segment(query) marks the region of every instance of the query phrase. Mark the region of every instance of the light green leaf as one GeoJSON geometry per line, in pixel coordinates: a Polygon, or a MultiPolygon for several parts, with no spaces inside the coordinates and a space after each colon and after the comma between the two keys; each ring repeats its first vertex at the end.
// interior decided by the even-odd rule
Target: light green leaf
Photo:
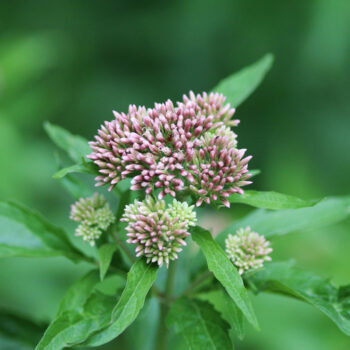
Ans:
{"type": "Polygon", "coordinates": [[[37,342],[40,338],[43,331],[42,327],[40,327],[33,322],[20,316],[12,314],[2,311],[0,314],[0,349],[7,350],[32,350],[37,342]]]}
{"type": "Polygon", "coordinates": [[[77,199],[89,197],[93,195],[94,191],[86,185],[81,181],[74,177],[70,175],[68,175],[58,180],[60,183],[67,191],[69,193],[73,196],[73,198],[77,199]]]}
{"type": "Polygon", "coordinates": [[[29,257],[34,257],[65,256],[73,260],[85,259],[77,249],[71,244],[63,230],[51,224],[36,212],[18,204],[10,202],[0,202],[0,257],[18,256],[29,257]]]}
{"type": "Polygon", "coordinates": [[[84,305],[88,298],[99,281],[99,275],[96,269],[89,272],[79,280],[72,285],[65,294],[60,303],[58,312],[57,314],[58,316],[64,312],[70,310],[75,310],[84,305]]]}
{"type": "Polygon", "coordinates": [[[260,174],[261,172],[261,170],[257,169],[251,169],[253,170],[249,170],[249,174],[251,174],[251,178],[256,176],[260,174]]]}
{"type": "Polygon", "coordinates": [[[228,325],[221,318],[218,312],[216,312],[210,304],[197,300],[193,300],[185,298],[180,298],[173,303],[167,316],[167,325],[175,328],[176,333],[182,334],[185,338],[188,350],[232,350],[233,346],[227,333],[228,331],[228,325]]]}
{"type": "Polygon", "coordinates": [[[245,288],[241,277],[234,266],[228,258],[220,246],[214,240],[209,231],[208,231],[197,226],[191,230],[192,238],[200,247],[206,258],[209,270],[212,271],[217,280],[221,283],[229,295],[236,304],[238,308],[242,311],[244,315],[251,324],[258,329],[259,327],[252,305],[247,292],[245,288]]]}
{"type": "Polygon", "coordinates": [[[117,304],[113,310],[111,319],[107,327],[91,336],[83,345],[94,346],[98,346],[108,342],[120,335],[136,318],[143,306],[146,297],[156,278],[158,268],[152,264],[146,264],[144,260],[140,258],[132,267],[128,274],[125,288],[117,304]]]}
{"type": "Polygon", "coordinates": [[[60,179],[72,173],[80,173],[95,174],[95,172],[93,168],[93,165],[86,162],[87,163],[77,164],[61,169],[54,174],[53,177],[53,178],[58,179],[60,179]]]}
{"type": "Polygon", "coordinates": [[[117,248],[117,244],[113,243],[107,243],[98,248],[98,253],[100,265],[100,279],[103,280],[105,275],[107,272],[109,267],[112,260],[113,255],[115,252],[117,248]]]}
{"type": "Polygon", "coordinates": [[[306,272],[293,267],[291,263],[269,263],[265,265],[264,269],[258,271],[247,278],[249,285],[257,292],[265,291],[282,294],[295,297],[312,305],[321,311],[334,321],[341,330],[346,334],[350,336],[350,285],[338,289],[328,280],[319,277],[309,272],[306,272]]]}
{"type": "Polygon", "coordinates": [[[226,78],[219,83],[213,90],[213,91],[221,93],[227,97],[227,102],[231,103],[232,107],[238,107],[244,100],[248,98],[251,93],[255,90],[262,81],[266,74],[272,66],[273,60],[273,55],[267,54],[255,63],[226,78]]]}
{"type": "Polygon", "coordinates": [[[66,347],[70,347],[74,345],[82,343],[92,333],[106,326],[111,318],[111,312],[116,302],[116,297],[111,297],[96,291],[93,291],[84,305],[75,309],[63,311],[56,319],[54,319],[46,331],[36,348],[36,350],[60,350],[66,347]]]}
{"type": "Polygon", "coordinates": [[[208,292],[199,294],[196,297],[202,300],[207,301],[213,305],[215,309],[220,313],[222,317],[231,327],[230,332],[230,336],[233,340],[235,334],[241,340],[244,338],[246,329],[246,322],[244,317],[241,311],[232,300],[226,293],[226,292],[220,289],[221,290],[212,290],[208,292]]]}
{"type": "Polygon", "coordinates": [[[331,197],[324,200],[311,207],[305,208],[274,211],[272,212],[260,209],[253,212],[244,218],[235,222],[219,234],[216,239],[220,244],[224,244],[224,241],[228,233],[234,233],[238,228],[249,226],[259,233],[269,237],[286,234],[297,231],[305,231],[324,227],[338,222],[344,219],[350,215],[350,195],[343,197],[331,197]]]}
{"type": "Polygon", "coordinates": [[[261,191],[247,190],[242,194],[238,194],[236,193],[230,196],[228,199],[230,203],[240,203],[249,205],[260,208],[276,210],[287,209],[294,209],[313,206],[320,201],[316,200],[305,200],[292,196],[270,191],[261,191]]]}
{"type": "Polygon", "coordinates": [[[69,157],[75,162],[80,163],[84,157],[86,160],[86,155],[90,154],[91,150],[86,139],[78,135],[73,135],[68,131],[61,127],[52,124],[48,122],[44,122],[44,127],[49,136],[54,143],[59,147],[68,153],[69,157]]]}

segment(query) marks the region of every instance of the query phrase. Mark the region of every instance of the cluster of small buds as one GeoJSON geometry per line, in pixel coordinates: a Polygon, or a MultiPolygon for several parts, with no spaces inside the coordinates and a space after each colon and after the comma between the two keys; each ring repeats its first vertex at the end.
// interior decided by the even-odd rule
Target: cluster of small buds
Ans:
{"type": "Polygon", "coordinates": [[[229,235],[225,242],[226,246],[226,254],[237,268],[241,276],[245,271],[257,269],[263,267],[264,261],[270,261],[271,257],[268,255],[273,251],[270,246],[270,242],[266,240],[264,236],[260,235],[256,232],[251,231],[250,226],[245,228],[241,228],[236,231],[236,235],[229,235]]]}
{"type": "Polygon", "coordinates": [[[126,230],[128,238],[127,242],[133,244],[137,245],[135,251],[137,257],[141,256],[145,256],[148,263],[157,263],[160,267],[164,262],[168,267],[170,260],[178,259],[178,254],[186,244],[185,239],[189,235],[188,228],[196,223],[196,215],[193,210],[193,206],[188,206],[188,204],[175,201],[167,208],[164,200],[154,200],[151,196],[147,196],[145,200],[141,201],[135,200],[133,203],[126,206],[121,221],[127,222],[126,230]]]}
{"type": "Polygon", "coordinates": [[[192,91],[188,96],[183,96],[183,100],[175,105],[169,100],[165,103],[156,103],[153,108],[130,106],[127,114],[114,112],[115,118],[112,122],[105,122],[98,131],[95,141],[89,143],[93,152],[88,156],[99,168],[99,174],[96,178],[97,186],[108,184],[110,191],[120,181],[128,176],[132,178],[131,190],[143,190],[148,194],[159,189],[158,198],[161,199],[168,194],[175,197],[179,191],[189,190],[195,195],[200,195],[196,205],[213,201],[221,201],[228,206],[227,196],[233,192],[243,193],[241,187],[250,183],[246,181],[249,177],[247,166],[250,157],[242,158],[244,151],[236,149],[237,143],[235,133],[231,131],[230,127],[238,125],[239,121],[231,119],[235,111],[229,104],[225,104],[225,97],[217,93],[205,93],[196,95],[192,91]],[[201,168],[201,161],[207,161],[203,164],[206,169],[201,168]]]}
{"type": "Polygon", "coordinates": [[[95,246],[95,241],[101,236],[102,232],[108,228],[115,220],[115,218],[105,198],[101,194],[96,193],[91,197],[78,199],[78,201],[71,206],[70,220],[71,219],[81,224],[76,228],[75,233],[76,236],[82,236],[83,240],[89,242],[91,246],[95,246]]]}

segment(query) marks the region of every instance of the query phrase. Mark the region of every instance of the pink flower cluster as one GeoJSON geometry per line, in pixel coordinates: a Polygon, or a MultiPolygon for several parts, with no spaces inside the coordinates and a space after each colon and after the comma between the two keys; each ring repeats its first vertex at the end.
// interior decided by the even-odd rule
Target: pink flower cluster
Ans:
{"type": "Polygon", "coordinates": [[[93,151],[88,157],[98,165],[100,174],[96,179],[97,186],[108,184],[110,190],[121,180],[128,177],[132,178],[132,190],[145,190],[147,195],[159,188],[158,198],[163,198],[167,193],[174,197],[180,191],[187,191],[196,196],[198,207],[203,202],[219,201],[229,207],[227,197],[232,193],[243,193],[241,187],[250,183],[247,164],[250,157],[243,158],[245,150],[237,150],[236,145],[236,136],[229,128],[238,124],[239,120],[231,120],[235,110],[225,103],[225,97],[217,93],[205,93],[196,95],[191,91],[189,96],[183,96],[183,102],[177,102],[176,106],[169,100],[163,104],[156,103],[154,108],[137,107],[131,104],[128,114],[115,112],[115,119],[102,125],[90,146],[93,151]]]}

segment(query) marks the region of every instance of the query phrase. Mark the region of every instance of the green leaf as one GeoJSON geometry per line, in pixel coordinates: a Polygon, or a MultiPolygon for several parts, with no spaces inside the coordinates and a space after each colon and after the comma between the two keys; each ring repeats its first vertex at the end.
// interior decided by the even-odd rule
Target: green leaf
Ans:
{"type": "Polygon", "coordinates": [[[245,319],[241,311],[232,300],[226,293],[226,292],[220,289],[221,290],[214,290],[204,293],[199,294],[196,297],[202,300],[207,301],[213,305],[215,309],[220,313],[222,317],[231,327],[230,332],[230,336],[233,340],[235,334],[241,340],[244,338],[246,325],[245,319]]]}
{"type": "Polygon", "coordinates": [[[100,267],[100,279],[103,280],[105,275],[107,272],[109,267],[112,260],[113,255],[115,252],[117,248],[117,244],[113,243],[107,243],[98,248],[98,252],[100,267]]]}
{"type": "Polygon", "coordinates": [[[273,55],[267,54],[255,63],[226,78],[219,83],[213,90],[213,91],[221,93],[227,97],[227,102],[231,103],[232,107],[238,107],[244,100],[248,98],[251,93],[255,90],[262,81],[266,74],[272,66],[273,60],[273,55]]]}
{"type": "Polygon", "coordinates": [[[224,241],[228,233],[234,233],[238,228],[249,226],[259,233],[269,237],[286,234],[297,231],[303,231],[315,229],[339,222],[350,215],[350,195],[343,197],[331,197],[324,200],[311,207],[305,208],[274,211],[272,212],[260,209],[253,212],[244,218],[231,225],[219,234],[216,239],[220,244],[224,244],[224,241]]]}
{"type": "Polygon", "coordinates": [[[228,326],[221,318],[218,312],[216,312],[210,304],[197,300],[193,300],[185,298],[180,298],[173,303],[167,316],[167,325],[175,328],[176,333],[182,334],[185,338],[188,350],[232,350],[233,346],[227,333],[228,331],[228,326]]]}
{"type": "Polygon", "coordinates": [[[57,315],[59,315],[66,311],[71,310],[77,310],[80,306],[84,305],[88,298],[99,281],[99,275],[97,270],[92,270],[72,285],[65,294],[60,303],[57,315]]]}
{"type": "Polygon", "coordinates": [[[158,268],[152,264],[147,264],[143,259],[139,259],[132,267],[128,274],[125,288],[117,304],[113,310],[111,319],[107,327],[91,336],[83,345],[94,346],[98,346],[108,342],[120,335],[136,318],[138,314],[144,305],[145,299],[156,278],[158,268]]]}
{"type": "Polygon", "coordinates": [[[311,273],[300,270],[292,266],[292,263],[281,262],[279,263],[269,263],[265,265],[264,269],[258,271],[247,278],[249,285],[257,292],[266,291],[295,297],[312,305],[321,311],[334,321],[337,325],[345,334],[350,336],[350,285],[338,289],[328,280],[319,277],[311,273]]]}
{"type": "Polygon", "coordinates": [[[199,245],[207,260],[209,270],[212,271],[217,280],[221,283],[229,295],[247,319],[254,327],[259,328],[257,320],[250,300],[247,292],[245,288],[241,277],[234,266],[228,258],[220,246],[214,240],[209,231],[208,231],[197,226],[191,230],[193,240],[199,245]]]}
{"type": "Polygon", "coordinates": [[[74,177],[70,175],[68,175],[58,180],[60,183],[67,191],[69,193],[73,196],[73,198],[77,199],[89,197],[93,195],[94,191],[86,185],[81,181],[74,177]]]}
{"type": "Polygon", "coordinates": [[[44,330],[39,326],[33,322],[29,320],[17,315],[11,314],[9,312],[1,311],[0,314],[0,349],[9,350],[32,350],[37,342],[40,338],[44,330]]]}
{"type": "Polygon", "coordinates": [[[261,170],[257,169],[251,169],[253,170],[249,170],[249,174],[251,174],[251,178],[256,176],[260,174],[261,172],[261,170]]]}
{"type": "Polygon", "coordinates": [[[75,162],[80,163],[84,157],[85,160],[87,154],[91,153],[91,150],[86,139],[78,135],[74,135],[69,132],[63,128],[52,124],[48,122],[44,122],[44,127],[49,136],[54,143],[59,147],[68,153],[69,157],[75,162]]]}
{"type": "Polygon", "coordinates": [[[313,206],[320,201],[314,200],[304,200],[296,197],[275,192],[259,191],[250,190],[246,190],[243,194],[238,194],[236,193],[230,196],[228,199],[230,203],[240,203],[249,205],[260,208],[276,210],[287,209],[294,209],[313,206]]]}
{"type": "Polygon", "coordinates": [[[58,179],[60,179],[72,173],[79,173],[96,174],[91,163],[85,162],[87,163],[77,164],[61,169],[54,174],[53,177],[53,178],[58,179]]]}
{"type": "Polygon", "coordinates": [[[27,257],[38,257],[61,256],[65,256],[73,260],[80,260],[85,258],[70,242],[63,230],[53,225],[36,212],[18,204],[11,202],[0,202],[0,257],[20,256],[27,257]]]}

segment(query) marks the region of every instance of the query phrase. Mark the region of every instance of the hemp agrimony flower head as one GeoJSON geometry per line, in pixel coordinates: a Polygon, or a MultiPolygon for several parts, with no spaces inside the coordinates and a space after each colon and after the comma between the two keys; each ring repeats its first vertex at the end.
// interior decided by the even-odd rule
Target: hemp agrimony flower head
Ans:
{"type": "Polygon", "coordinates": [[[260,235],[256,232],[252,232],[249,226],[248,227],[237,230],[235,235],[229,234],[225,242],[226,246],[226,252],[228,256],[237,268],[240,274],[243,274],[245,271],[257,269],[263,267],[264,261],[270,261],[271,257],[268,255],[273,251],[270,246],[270,242],[266,240],[264,236],[260,235]]]}
{"type": "Polygon", "coordinates": [[[75,232],[75,236],[82,236],[84,240],[88,241],[93,247],[96,241],[101,236],[102,232],[108,228],[115,220],[115,218],[108,204],[103,196],[95,192],[92,197],[78,199],[78,201],[71,206],[71,212],[70,217],[72,220],[82,223],[77,228],[75,232]]]}
{"type": "Polygon", "coordinates": [[[188,227],[194,225],[196,221],[196,215],[193,210],[193,206],[188,206],[188,204],[175,201],[167,208],[164,200],[154,200],[151,196],[147,196],[145,200],[141,201],[134,200],[134,203],[127,205],[121,220],[128,223],[126,229],[128,238],[127,242],[138,245],[135,250],[137,257],[145,255],[148,263],[157,263],[160,267],[164,262],[168,267],[170,260],[178,259],[178,254],[186,244],[185,239],[189,234],[188,227]]]}
{"type": "Polygon", "coordinates": [[[127,114],[114,112],[115,120],[105,123],[101,127],[90,146],[93,151],[88,157],[98,164],[100,175],[96,177],[97,186],[108,184],[110,190],[121,180],[127,177],[132,177],[132,190],[144,190],[148,195],[159,188],[158,198],[162,199],[167,193],[176,198],[177,192],[187,190],[197,195],[201,192],[197,206],[204,201],[209,204],[211,200],[224,201],[225,205],[229,206],[228,200],[224,200],[231,192],[243,193],[240,187],[247,184],[248,173],[247,164],[250,158],[241,159],[244,152],[236,150],[232,153],[231,149],[237,146],[236,135],[230,130],[230,126],[238,126],[239,120],[231,120],[235,110],[225,103],[225,97],[217,93],[205,93],[196,95],[191,91],[188,98],[185,94],[182,102],[178,102],[176,106],[169,100],[163,104],[156,103],[153,108],[138,107],[131,105],[127,114]],[[214,167],[212,172],[207,171],[202,178],[196,174],[200,168],[201,158],[208,161],[206,167],[214,167]],[[212,189],[209,185],[210,180],[215,178],[216,183],[212,189]],[[199,151],[206,146],[205,153],[199,151]],[[215,139],[220,136],[220,140],[215,139]]]}

